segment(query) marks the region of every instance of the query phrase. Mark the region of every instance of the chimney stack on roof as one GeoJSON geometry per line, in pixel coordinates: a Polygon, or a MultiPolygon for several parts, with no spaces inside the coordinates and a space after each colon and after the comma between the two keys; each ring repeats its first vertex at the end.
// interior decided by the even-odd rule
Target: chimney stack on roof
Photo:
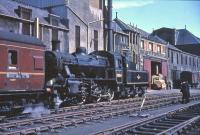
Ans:
{"type": "Polygon", "coordinates": [[[118,12],[116,12],[116,18],[118,18],[118,12]]]}

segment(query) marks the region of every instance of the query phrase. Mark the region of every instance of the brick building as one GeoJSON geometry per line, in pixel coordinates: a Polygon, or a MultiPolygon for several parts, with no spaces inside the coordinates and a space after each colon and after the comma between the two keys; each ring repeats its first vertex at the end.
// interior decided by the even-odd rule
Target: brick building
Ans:
{"type": "Polygon", "coordinates": [[[85,47],[87,48],[88,52],[90,52],[94,50],[102,50],[104,49],[103,42],[103,9],[104,1],[102,0],[71,0],[14,0],[16,1],[28,4],[29,5],[36,6],[40,8],[46,9],[52,13],[53,14],[60,16],[65,19],[68,20],[67,24],[69,28],[69,30],[68,37],[64,37],[68,40],[69,48],[69,52],[74,52],[76,48],[80,46],[85,47]]]}
{"type": "Polygon", "coordinates": [[[52,14],[46,10],[41,9],[30,6],[29,6],[12,1],[6,0],[1,0],[0,3],[0,30],[10,32],[32,36],[42,40],[45,45],[47,50],[53,50],[68,51],[68,46],[67,39],[63,37],[67,37],[68,32],[68,28],[65,24],[66,20],[63,18],[54,14],[52,14]]]}
{"type": "Polygon", "coordinates": [[[156,75],[161,74],[163,75],[164,79],[167,79],[168,73],[168,67],[167,65],[168,61],[167,52],[168,48],[167,47],[167,43],[158,37],[151,34],[149,34],[142,30],[140,30],[141,37],[140,42],[140,63],[141,69],[146,70],[148,71],[149,75],[149,80],[151,84],[153,84],[153,80],[152,76],[156,75]]]}

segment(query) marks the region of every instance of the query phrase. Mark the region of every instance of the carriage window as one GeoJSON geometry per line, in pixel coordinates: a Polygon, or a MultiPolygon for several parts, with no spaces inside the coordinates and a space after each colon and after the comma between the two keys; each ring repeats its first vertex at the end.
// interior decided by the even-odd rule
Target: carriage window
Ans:
{"type": "Polygon", "coordinates": [[[17,65],[17,51],[13,50],[9,50],[8,53],[8,61],[9,65],[17,65]]]}

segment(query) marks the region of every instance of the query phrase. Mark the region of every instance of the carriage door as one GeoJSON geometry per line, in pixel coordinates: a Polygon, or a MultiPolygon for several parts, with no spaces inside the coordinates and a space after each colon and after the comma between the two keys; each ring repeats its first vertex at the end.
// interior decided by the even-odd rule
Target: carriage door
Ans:
{"type": "Polygon", "coordinates": [[[116,79],[117,83],[123,83],[123,70],[122,57],[115,57],[115,61],[116,75],[116,79]]]}
{"type": "Polygon", "coordinates": [[[19,64],[18,57],[18,51],[13,49],[14,50],[8,50],[7,58],[8,60],[7,70],[6,77],[6,89],[11,90],[19,89],[20,88],[19,83],[19,77],[20,79],[19,70],[19,66],[18,62],[19,64]]]}

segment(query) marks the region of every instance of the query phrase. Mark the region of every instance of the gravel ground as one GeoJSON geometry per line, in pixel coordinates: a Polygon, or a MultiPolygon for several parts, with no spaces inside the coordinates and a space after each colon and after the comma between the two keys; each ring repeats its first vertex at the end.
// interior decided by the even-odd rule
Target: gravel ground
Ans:
{"type": "MultiPolygon", "coordinates": [[[[112,118],[108,118],[104,120],[100,121],[94,121],[86,123],[80,124],[77,126],[67,127],[63,129],[59,129],[51,132],[43,133],[43,135],[82,135],[86,135],[101,131],[103,130],[124,124],[126,124],[135,121],[135,122],[142,119],[142,117],[132,117],[130,116],[135,114],[127,114],[125,115],[124,115],[112,118]]],[[[150,110],[144,112],[140,112],[143,114],[147,114],[150,116],[166,112],[172,110],[176,108],[185,106],[185,104],[175,104],[177,105],[173,105],[162,107],[158,109],[150,110]]],[[[146,96],[147,95],[151,94],[160,95],[172,93],[180,93],[180,90],[176,89],[171,89],[173,90],[147,90],[146,96]]],[[[195,94],[199,93],[200,95],[200,89],[192,89],[190,90],[191,94],[195,94]]],[[[193,103],[198,101],[194,101],[189,103],[186,105],[193,103]]]]}

